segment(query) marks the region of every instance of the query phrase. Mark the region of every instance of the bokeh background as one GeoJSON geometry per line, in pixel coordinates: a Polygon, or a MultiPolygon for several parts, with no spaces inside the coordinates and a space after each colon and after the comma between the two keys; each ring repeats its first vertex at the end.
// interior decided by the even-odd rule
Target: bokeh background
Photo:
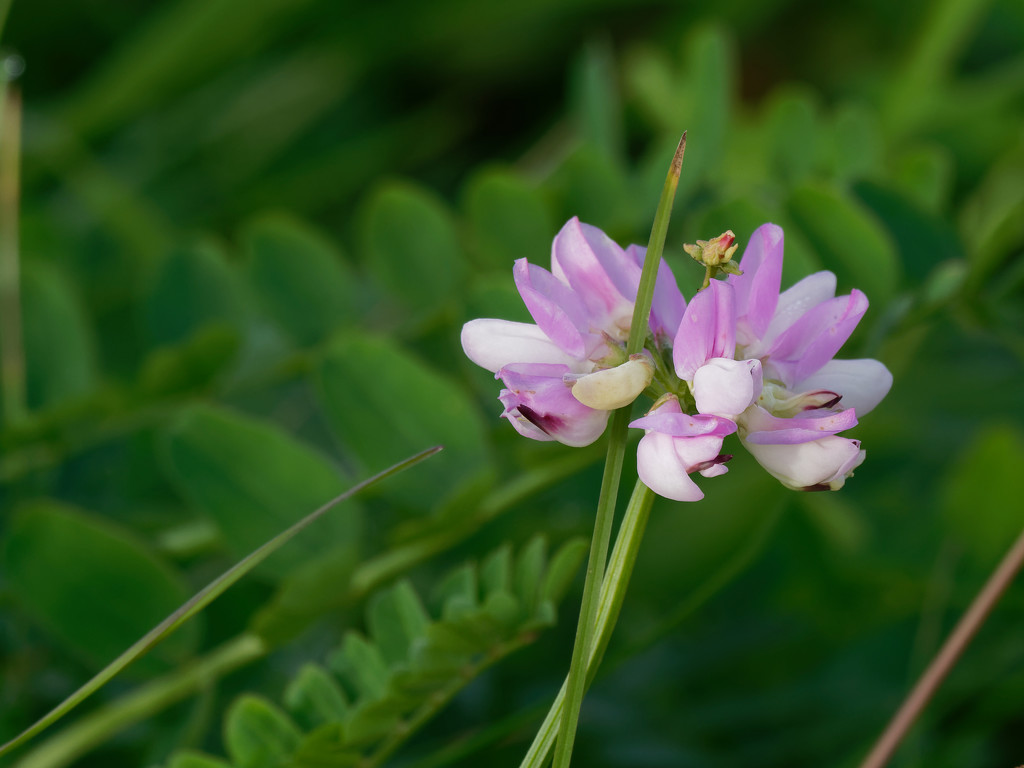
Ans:
{"type": "MultiPolygon", "coordinates": [[[[324,662],[348,630],[366,632],[369,597],[401,576],[427,597],[447,572],[508,542],[519,553],[539,530],[554,549],[590,532],[602,452],[525,441],[498,419],[497,384],[461,356],[460,324],[476,316],[527,319],[509,274],[515,257],[547,265],[552,235],[574,214],[623,242],[646,242],[662,180],[682,129],[690,138],[666,254],[688,297],[702,277],[680,246],[733,228],[742,243],[765,220],[786,228],[786,282],[823,267],[869,295],[872,307],[842,356],[881,358],[896,375],[892,393],[857,429],[869,458],[839,494],[786,492],[741,452],[698,505],[657,502],[619,628],[582,712],[577,763],[589,766],[854,766],[1020,529],[1024,483],[1024,5],[1014,0],[598,2],[239,0],[14,0],[1,39],[22,97],[20,251],[6,228],[0,273],[3,410],[0,416],[0,740],[15,736],[198,588],[254,547],[352,482],[436,442],[447,452],[321,522],[59,726],[3,764],[24,766],[210,766],[287,764],[310,725],[292,682],[306,662],[324,662]],[[149,711],[124,700],[135,690],[157,690],[221,648],[239,656],[149,711]],[[125,728],[62,730],[88,713],[97,722],[121,705],[125,728]],[[254,732],[272,739],[264,753],[250,745],[254,732]],[[238,639],[257,637],[260,649],[247,656],[238,639]]],[[[517,765],[567,668],[581,583],[577,577],[552,628],[470,682],[388,764],[420,767],[517,765]]],[[[1024,585],[1013,586],[894,761],[895,766],[1015,766],[1024,763],[1024,585]]],[[[6,101],[2,142],[11,147],[12,100],[6,101]]],[[[11,180],[11,153],[0,159],[0,178],[11,180]]]]}

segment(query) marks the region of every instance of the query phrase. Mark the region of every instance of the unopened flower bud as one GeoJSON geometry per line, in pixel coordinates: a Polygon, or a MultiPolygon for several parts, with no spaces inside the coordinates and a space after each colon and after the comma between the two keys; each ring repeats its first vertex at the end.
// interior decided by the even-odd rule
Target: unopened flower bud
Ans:
{"type": "Polygon", "coordinates": [[[730,229],[724,233],[708,241],[697,240],[696,244],[684,244],[683,248],[693,259],[707,267],[719,267],[723,270],[735,274],[740,274],[725,267],[738,247],[735,241],[735,235],[730,229]]]}
{"type": "Polygon", "coordinates": [[[613,410],[632,403],[636,398],[652,382],[654,371],[653,365],[644,354],[631,355],[628,361],[619,366],[583,375],[566,375],[563,380],[572,386],[572,395],[582,404],[598,410],[613,410]]]}

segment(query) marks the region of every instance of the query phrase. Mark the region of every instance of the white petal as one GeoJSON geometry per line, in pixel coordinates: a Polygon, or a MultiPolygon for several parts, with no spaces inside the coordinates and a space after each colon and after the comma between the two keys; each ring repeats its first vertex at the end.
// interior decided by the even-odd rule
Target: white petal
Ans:
{"type": "Polygon", "coordinates": [[[874,359],[842,360],[833,360],[827,363],[815,373],[795,386],[797,391],[804,392],[822,389],[842,395],[840,403],[842,407],[855,409],[859,418],[863,416],[877,405],[885,396],[891,387],[893,379],[891,374],[884,364],[874,359]]]}
{"type": "Polygon", "coordinates": [[[496,319],[475,319],[464,324],[461,336],[462,346],[467,356],[476,364],[493,372],[513,363],[542,363],[567,365],[572,372],[581,373],[588,371],[589,364],[570,356],[554,343],[537,325],[496,319]]]}
{"type": "Polygon", "coordinates": [[[693,392],[697,409],[701,414],[710,414],[732,418],[741,413],[750,405],[759,393],[755,391],[755,368],[760,379],[760,360],[748,360],[738,361],[725,358],[713,358],[695,372],[693,383],[693,392]]]}
{"type": "Polygon", "coordinates": [[[673,443],[675,438],[661,433],[651,432],[641,439],[637,449],[637,467],[640,480],[658,495],[678,501],[697,501],[703,498],[703,493],[688,475],[675,450],[673,443]]]}
{"type": "Polygon", "coordinates": [[[865,452],[861,450],[859,441],[844,438],[832,435],[806,443],[761,445],[742,441],[745,446],[762,467],[788,487],[799,490],[828,486],[834,491],[843,486],[845,479],[864,458],[865,452]]]}

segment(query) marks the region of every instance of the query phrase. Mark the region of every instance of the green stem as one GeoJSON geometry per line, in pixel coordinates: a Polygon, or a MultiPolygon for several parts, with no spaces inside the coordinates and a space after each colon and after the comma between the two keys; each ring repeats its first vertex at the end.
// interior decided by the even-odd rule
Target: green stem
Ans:
{"type": "MultiPolygon", "coordinates": [[[[602,585],[625,447],[630,409],[627,405],[613,414],[609,438],[608,453],[597,510],[576,636],[566,689],[565,717],[561,721],[558,742],[554,758],[554,768],[568,768],[570,762],[585,686],[587,659],[590,651],[598,606],[595,598],[602,585]]],[[[638,288],[626,350],[627,355],[640,353],[649,332],[649,320],[655,284],[682,165],[687,136],[684,131],[670,166],[656,212],[638,288]]]]}
{"type": "Polygon", "coordinates": [[[344,493],[336,497],[255,550],[197,593],[46,715],[12,740],[0,747],[0,756],[25,742],[58,720],[95,692],[130,664],[149,650],[204,608],[252,569],[335,506],[375,483],[413,466],[440,451],[440,446],[419,453],[354,486],[344,493]]]}
{"type": "MultiPolygon", "coordinates": [[[[21,102],[18,88],[3,82],[0,109],[0,381],[3,394],[1,417],[5,428],[22,421],[26,412],[26,371],[23,342],[20,277],[19,240],[19,180],[21,117],[21,102]]],[[[1,15],[6,16],[7,7],[0,7],[1,15]]],[[[4,19],[0,15],[0,28],[4,19]]]]}
{"type": "MultiPolygon", "coordinates": [[[[594,641],[588,651],[584,676],[586,687],[592,681],[616,624],[632,573],[655,494],[638,480],[626,510],[608,566],[607,574],[600,591],[593,632],[594,641]]],[[[519,768],[543,768],[554,743],[566,710],[566,699],[570,681],[568,677],[556,697],[531,746],[519,768]]]]}
{"type": "Polygon", "coordinates": [[[141,689],[125,696],[108,706],[83,718],[26,755],[14,768],[59,768],[68,765],[127,726],[153,715],[189,695],[202,686],[210,684],[226,674],[265,655],[268,649],[259,637],[249,634],[241,634],[200,661],[158,679],[141,689]]]}

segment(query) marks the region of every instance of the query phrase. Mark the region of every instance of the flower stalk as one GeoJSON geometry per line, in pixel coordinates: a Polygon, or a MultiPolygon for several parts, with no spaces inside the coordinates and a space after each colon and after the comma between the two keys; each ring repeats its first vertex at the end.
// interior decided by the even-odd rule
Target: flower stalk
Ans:
{"type": "MultiPolygon", "coordinates": [[[[629,409],[628,405],[614,411],[609,435],[608,453],[597,510],[575,643],[565,690],[564,705],[554,759],[554,768],[569,768],[586,681],[590,652],[594,643],[598,604],[596,598],[601,590],[625,448],[629,409]]],[[[684,131],[670,166],[657,208],[636,297],[626,349],[627,356],[639,353],[647,337],[656,281],[685,151],[686,135],[684,131]]]]}

